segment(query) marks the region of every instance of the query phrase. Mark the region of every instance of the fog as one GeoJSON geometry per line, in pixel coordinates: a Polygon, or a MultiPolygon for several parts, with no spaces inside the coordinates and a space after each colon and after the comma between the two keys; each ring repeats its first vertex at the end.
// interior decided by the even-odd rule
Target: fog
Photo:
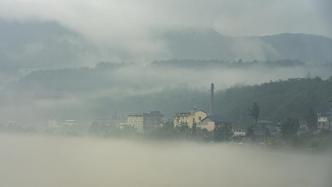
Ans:
{"type": "MultiPolygon", "coordinates": [[[[330,0],[282,0],[276,1],[254,0],[245,2],[240,0],[35,0],[0,0],[0,131],[0,187],[48,187],[165,186],[184,186],[277,187],[331,187],[332,158],[329,152],[314,153],[304,147],[319,148],[329,140],[323,128],[318,131],[309,124],[317,121],[319,109],[327,110],[332,78],[332,17],[330,0]],[[286,127],[283,118],[300,116],[298,123],[305,119],[309,141],[305,135],[301,152],[293,147],[271,150],[264,137],[264,145],[248,145],[256,141],[254,130],[249,128],[243,144],[227,143],[200,143],[180,141],[148,141],[149,135],[134,134],[137,139],[130,138],[132,124],[126,123],[128,114],[159,110],[165,118],[155,123],[156,127],[164,125],[157,134],[170,133],[168,128],[173,125],[165,121],[172,119],[176,113],[194,109],[208,110],[209,100],[209,87],[212,82],[216,85],[215,103],[217,111],[210,111],[206,121],[220,110],[227,123],[227,113],[220,106],[238,113],[228,114],[232,121],[241,121],[243,114],[249,119],[247,110],[249,102],[258,103],[256,96],[262,97],[262,111],[270,115],[265,120],[262,116],[254,115],[256,122],[271,120],[286,127]],[[129,136],[126,140],[109,138],[84,137],[104,131],[99,136],[109,136],[111,127],[129,136]],[[36,134],[2,134],[6,132],[30,132],[36,134]],[[107,125],[98,125],[98,120],[111,120],[107,125]],[[309,120],[304,114],[304,107],[310,109],[309,120]],[[240,86],[255,85],[248,88],[249,95],[240,86]],[[227,92],[229,88],[239,89],[239,93],[227,92]],[[269,90],[270,81],[278,82],[269,90]],[[259,94],[260,83],[266,88],[259,94]],[[227,94],[238,97],[227,99],[227,94]],[[281,82],[288,79],[298,79],[281,82]]],[[[292,144],[283,131],[282,137],[276,136],[277,145],[292,144]]],[[[215,135],[221,125],[218,121],[206,140],[215,135]]],[[[180,126],[179,136],[187,138],[187,131],[180,126]]],[[[301,123],[301,128],[294,132],[298,138],[303,129],[301,123]]],[[[243,128],[251,124],[251,119],[243,123],[243,128]]],[[[190,133],[196,135],[196,125],[190,133]]],[[[229,129],[225,128],[225,141],[229,129]]]]}
{"type": "Polygon", "coordinates": [[[191,186],[222,186],[243,187],[247,186],[294,187],[312,186],[331,187],[331,157],[328,153],[315,154],[311,153],[264,150],[256,147],[237,145],[215,144],[202,144],[179,142],[177,143],[115,140],[111,139],[77,138],[0,134],[0,147],[1,151],[0,158],[0,176],[1,186],[18,187],[22,186],[29,187],[81,187],[96,186],[100,187],[113,186],[152,186],[191,186]]]}
{"type": "Polygon", "coordinates": [[[148,59],[164,55],[164,41],[156,37],[160,31],[164,31],[185,28],[213,28],[223,34],[236,36],[243,35],[263,35],[290,32],[297,33],[301,32],[329,36],[331,36],[330,19],[329,9],[325,9],[329,6],[329,1],[321,0],[305,0],[281,1],[267,2],[260,0],[245,2],[238,0],[198,0],[193,2],[186,0],[179,1],[175,0],[168,1],[158,0],[131,1],[99,0],[93,2],[86,0],[50,0],[46,1],[34,0],[0,0],[0,17],[9,20],[16,20],[24,22],[33,20],[44,21],[55,21],[83,35],[100,46],[115,50],[128,52],[137,58],[148,59]]]}
{"type": "Polygon", "coordinates": [[[203,106],[208,103],[208,91],[210,83],[215,82],[217,91],[221,91],[235,86],[248,85],[253,85],[271,81],[284,80],[289,78],[312,77],[319,76],[323,78],[328,78],[331,74],[331,66],[273,66],[265,64],[245,65],[230,67],[226,65],[207,65],[203,67],[190,64],[184,67],[179,64],[174,65],[128,64],[110,64],[106,63],[92,68],[56,69],[35,71],[22,77],[16,82],[10,82],[9,86],[5,87],[0,94],[0,111],[1,123],[8,123],[8,121],[15,121],[24,125],[37,123],[43,125],[50,119],[73,119],[91,121],[97,118],[109,118],[109,114],[120,113],[124,115],[131,112],[138,112],[148,110],[160,110],[167,114],[173,114],[178,107],[191,108],[202,102],[189,104],[181,103],[174,103],[173,110],[162,111],[165,102],[170,103],[172,100],[171,95],[186,92],[190,95],[194,96],[199,93],[201,98],[207,98],[203,106]],[[143,99],[149,103],[144,105],[138,101],[143,99]],[[156,98],[154,101],[148,102],[151,97],[156,98]],[[164,100],[165,96],[168,100],[164,100]]]}

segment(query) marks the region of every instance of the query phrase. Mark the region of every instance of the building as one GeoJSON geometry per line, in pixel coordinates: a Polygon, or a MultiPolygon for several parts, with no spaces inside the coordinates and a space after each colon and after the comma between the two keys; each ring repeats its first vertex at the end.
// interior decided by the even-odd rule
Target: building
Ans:
{"type": "Polygon", "coordinates": [[[245,137],[246,135],[246,129],[242,128],[237,128],[233,127],[232,129],[233,137],[245,137]]]}
{"type": "Polygon", "coordinates": [[[209,113],[199,109],[195,109],[195,110],[191,112],[181,113],[177,113],[173,122],[175,128],[176,127],[182,126],[186,126],[189,128],[193,128],[194,123],[195,124],[197,125],[201,123],[203,119],[207,118],[209,114],[210,115],[212,116],[214,113],[214,92],[215,88],[214,83],[211,83],[210,90],[209,112],[209,113]]]}
{"type": "Polygon", "coordinates": [[[206,116],[201,122],[200,121],[197,125],[198,128],[207,130],[208,132],[212,132],[216,130],[217,128],[220,129],[225,127],[230,124],[230,123],[222,119],[220,116],[216,115],[208,115],[210,116],[206,116]]]}
{"type": "Polygon", "coordinates": [[[161,127],[162,123],[163,114],[161,112],[157,111],[154,111],[147,113],[129,114],[127,119],[127,123],[129,127],[137,129],[138,132],[144,132],[145,129],[157,128],[161,127]]]}
{"type": "Polygon", "coordinates": [[[332,131],[332,115],[329,113],[325,114],[318,114],[317,126],[319,130],[328,130],[332,131]]]}
{"type": "Polygon", "coordinates": [[[135,114],[129,114],[127,120],[128,127],[134,128],[138,130],[136,131],[143,132],[144,122],[144,115],[139,113],[135,114]]]}
{"type": "Polygon", "coordinates": [[[203,119],[207,117],[208,114],[202,110],[196,110],[196,111],[185,113],[177,113],[173,122],[174,123],[174,127],[182,126],[186,126],[190,128],[192,128],[194,124],[196,124],[200,123],[203,119]]]}

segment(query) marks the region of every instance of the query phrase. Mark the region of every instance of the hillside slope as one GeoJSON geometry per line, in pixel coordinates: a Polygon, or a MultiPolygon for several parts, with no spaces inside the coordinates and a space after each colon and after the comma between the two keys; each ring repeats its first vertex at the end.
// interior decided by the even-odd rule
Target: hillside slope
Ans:
{"type": "Polygon", "coordinates": [[[298,60],[312,64],[321,63],[332,63],[332,39],[322,36],[303,34],[292,34],[288,33],[268,36],[242,37],[233,37],[225,36],[213,30],[184,30],[182,31],[172,31],[165,34],[165,41],[172,57],[180,59],[210,59],[233,60],[239,59],[248,60],[274,60],[287,59],[298,60]]]}
{"type": "Polygon", "coordinates": [[[216,95],[216,107],[218,112],[231,119],[240,120],[248,120],[248,110],[253,102],[257,102],[261,108],[261,118],[269,120],[281,120],[289,117],[296,118],[305,118],[311,108],[316,111],[322,111],[327,110],[330,104],[329,102],[332,98],[332,80],[323,80],[319,78],[315,78],[313,79],[290,79],[286,81],[282,81],[266,83],[261,85],[253,86],[237,87],[229,89],[216,95]]]}

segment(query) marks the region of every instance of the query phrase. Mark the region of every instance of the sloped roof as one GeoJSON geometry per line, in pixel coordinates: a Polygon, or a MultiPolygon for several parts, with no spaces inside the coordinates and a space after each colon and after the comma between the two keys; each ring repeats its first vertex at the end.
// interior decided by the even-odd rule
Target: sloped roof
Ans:
{"type": "Polygon", "coordinates": [[[209,120],[213,121],[217,123],[226,122],[225,118],[224,120],[220,115],[208,115],[207,117],[202,120],[202,121],[209,120]]]}

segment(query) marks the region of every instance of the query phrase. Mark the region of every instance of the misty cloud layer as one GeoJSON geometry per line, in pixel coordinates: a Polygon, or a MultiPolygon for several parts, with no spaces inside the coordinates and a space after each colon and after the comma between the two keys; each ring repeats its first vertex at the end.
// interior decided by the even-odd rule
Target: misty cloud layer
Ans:
{"type": "Polygon", "coordinates": [[[29,187],[84,187],[97,186],[101,187],[112,186],[134,186],[157,187],[168,186],[181,187],[222,186],[243,187],[250,186],[261,187],[265,186],[274,187],[298,187],[309,186],[330,187],[331,156],[327,154],[317,154],[290,152],[276,152],[253,147],[225,145],[219,144],[203,145],[192,143],[160,143],[123,141],[108,139],[45,137],[22,135],[0,135],[0,148],[2,153],[0,157],[0,178],[2,186],[18,187],[22,186],[29,187]]]}
{"type": "MultiPolygon", "coordinates": [[[[310,77],[320,76],[327,79],[331,74],[331,66],[275,66],[261,64],[251,65],[250,66],[244,65],[237,67],[229,67],[221,65],[200,66],[184,67],[180,65],[164,65],[152,64],[148,65],[134,64],[112,64],[104,63],[92,68],[79,68],[44,70],[35,71],[11,83],[2,89],[0,96],[1,105],[0,110],[1,123],[6,123],[13,120],[23,124],[40,124],[44,125],[50,119],[56,118],[65,119],[80,119],[91,121],[97,118],[106,118],[113,113],[119,113],[124,115],[131,112],[154,110],[161,110],[169,115],[172,107],[179,110],[178,104],[172,102],[172,95],[178,95],[184,92],[188,92],[188,96],[196,97],[196,94],[200,94],[199,98],[207,98],[208,88],[211,82],[216,83],[218,92],[234,86],[250,85],[267,82],[273,80],[284,80],[290,78],[294,78],[312,76],[310,77]],[[167,112],[161,109],[165,109],[163,101],[168,103],[167,112]],[[141,101],[146,101],[143,107],[141,101]]],[[[187,110],[198,104],[204,106],[209,102],[201,101],[196,99],[186,104],[182,110],[187,110]]]]}
{"type": "Polygon", "coordinates": [[[195,1],[185,0],[180,1],[174,0],[167,1],[161,0],[154,0],[132,1],[128,0],[120,1],[99,0],[95,1],[83,0],[51,0],[47,1],[35,0],[14,0],[2,0],[0,3],[0,17],[7,20],[13,20],[26,21],[30,20],[49,21],[55,21],[77,32],[82,34],[99,45],[107,48],[111,50],[130,51],[130,54],[142,59],[147,59],[146,56],[153,57],[162,55],[167,56],[164,52],[164,42],[156,37],[161,31],[174,30],[186,28],[212,28],[223,34],[235,36],[260,35],[267,35],[288,32],[319,34],[319,35],[332,36],[330,19],[330,14],[328,9],[329,1],[317,0],[268,1],[258,0],[248,2],[244,2],[239,0],[199,0],[195,1]]]}

